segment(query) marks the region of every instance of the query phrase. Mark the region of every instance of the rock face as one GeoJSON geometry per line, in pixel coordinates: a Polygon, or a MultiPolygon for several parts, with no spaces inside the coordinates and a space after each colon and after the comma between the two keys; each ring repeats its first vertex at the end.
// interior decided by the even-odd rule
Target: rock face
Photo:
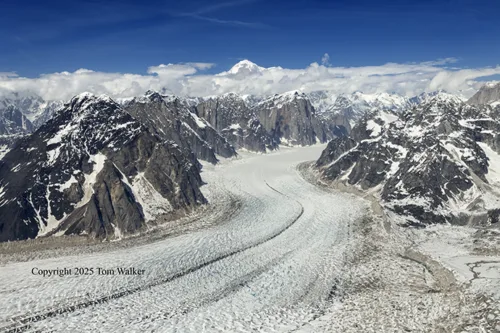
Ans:
{"type": "Polygon", "coordinates": [[[480,88],[481,89],[466,102],[473,105],[489,104],[493,104],[493,106],[500,105],[500,83],[492,84],[487,84],[480,88]]]}
{"type": "Polygon", "coordinates": [[[197,116],[194,110],[187,101],[181,98],[173,96],[163,96],[156,92],[149,91],[145,96],[133,99],[124,103],[125,110],[148,127],[154,133],[166,140],[170,140],[176,143],[184,149],[186,153],[192,152],[198,158],[214,163],[218,162],[216,154],[225,157],[229,157],[236,156],[236,152],[233,146],[222,136],[204,119],[197,116]]]}
{"type": "Polygon", "coordinates": [[[264,152],[268,149],[272,150],[277,148],[278,143],[263,127],[258,117],[254,112],[249,105],[258,104],[255,98],[251,96],[242,97],[236,94],[231,93],[223,95],[201,99],[196,106],[196,111],[199,117],[204,118],[232,144],[236,149],[243,148],[253,151],[264,152]]]}
{"type": "Polygon", "coordinates": [[[500,167],[498,151],[499,108],[469,106],[459,100],[441,95],[437,95],[426,102],[400,115],[400,117],[384,112],[376,112],[361,119],[353,129],[350,137],[337,138],[331,141],[316,164],[323,179],[328,182],[345,182],[376,194],[380,198],[384,208],[400,217],[403,223],[422,226],[427,224],[448,222],[457,224],[476,223],[492,223],[492,213],[500,209],[500,178],[497,173],[500,167]]]}
{"type": "Polygon", "coordinates": [[[198,188],[201,183],[199,166],[183,153],[175,143],[163,140],[149,130],[108,97],[82,94],[73,99],[50,120],[34,133],[21,139],[4,157],[0,164],[0,241],[24,239],[50,235],[77,234],[110,239],[140,230],[160,215],[185,212],[206,201],[198,188]]]}
{"type": "Polygon", "coordinates": [[[19,135],[26,134],[32,131],[34,127],[33,125],[21,111],[17,108],[13,106],[8,106],[7,108],[0,110],[0,136],[11,135],[19,135]]]}
{"type": "Polygon", "coordinates": [[[258,116],[260,121],[266,132],[275,140],[283,144],[300,145],[310,145],[319,142],[325,142],[333,136],[324,122],[317,116],[314,108],[305,94],[295,91],[273,96],[259,103],[254,107],[254,111],[258,116]]]}
{"type": "Polygon", "coordinates": [[[254,151],[262,152],[278,148],[279,144],[290,145],[308,145],[320,142],[324,142],[336,136],[346,135],[347,131],[330,119],[320,117],[311,103],[308,95],[295,91],[279,94],[266,98],[249,95],[242,96],[232,93],[195,100],[196,110],[197,115],[205,119],[231,143],[236,149],[243,148],[254,151]]]}

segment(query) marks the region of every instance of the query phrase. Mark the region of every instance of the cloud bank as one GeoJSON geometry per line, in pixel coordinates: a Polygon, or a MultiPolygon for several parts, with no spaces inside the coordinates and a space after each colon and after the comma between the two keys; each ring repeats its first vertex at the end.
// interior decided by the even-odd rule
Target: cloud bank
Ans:
{"type": "Polygon", "coordinates": [[[185,96],[206,96],[234,92],[242,94],[268,95],[293,90],[308,92],[319,90],[328,90],[337,93],[351,93],[355,91],[361,91],[366,93],[393,92],[408,96],[413,96],[422,92],[442,89],[469,97],[485,82],[476,80],[482,77],[500,74],[500,66],[483,68],[466,69],[448,66],[457,62],[454,58],[442,59],[419,63],[391,63],[375,66],[345,67],[335,67],[329,64],[329,58],[326,53],[321,64],[315,62],[302,69],[290,69],[279,67],[261,67],[247,60],[239,62],[229,70],[214,74],[204,74],[204,71],[216,65],[209,63],[186,63],[152,66],[143,74],[98,72],[86,69],[80,69],[74,72],[61,72],[41,75],[35,78],[20,77],[11,72],[0,72],[0,92],[29,92],[37,94],[47,100],[61,99],[66,100],[79,93],[87,91],[99,94],[107,94],[114,98],[124,98],[140,95],[150,89],[185,96]]]}

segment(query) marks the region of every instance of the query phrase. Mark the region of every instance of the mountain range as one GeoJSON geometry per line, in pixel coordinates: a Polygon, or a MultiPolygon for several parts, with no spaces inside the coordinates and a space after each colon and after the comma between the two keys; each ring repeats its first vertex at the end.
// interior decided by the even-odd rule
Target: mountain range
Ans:
{"type": "MultiPolygon", "coordinates": [[[[389,93],[369,94],[360,93],[337,94],[327,91],[304,93],[295,91],[269,96],[240,95],[235,93],[205,97],[181,97],[148,90],[143,96],[115,101],[109,97],[83,93],[68,101],[45,101],[38,96],[13,93],[0,99],[0,144],[3,148],[0,171],[0,241],[14,240],[53,235],[77,234],[106,239],[115,239],[155,226],[159,216],[167,219],[189,213],[207,202],[201,192],[200,159],[215,164],[222,158],[235,157],[240,149],[263,153],[287,145],[307,145],[330,142],[315,166],[327,183],[343,182],[377,195],[387,211],[399,217],[403,224],[420,226],[435,223],[493,223],[497,221],[500,209],[497,205],[499,189],[495,175],[500,144],[498,139],[500,88],[488,84],[466,103],[462,98],[442,91],[422,94],[411,98],[389,93]]],[[[242,71],[258,71],[249,64],[243,64],[229,74],[236,75],[242,71]]]]}

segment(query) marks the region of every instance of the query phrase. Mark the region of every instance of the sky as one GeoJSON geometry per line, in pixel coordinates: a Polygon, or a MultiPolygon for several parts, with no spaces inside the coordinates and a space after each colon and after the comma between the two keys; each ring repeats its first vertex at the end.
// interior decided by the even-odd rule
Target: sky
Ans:
{"type": "Polygon", "coordinates": [[[409,95],[425,90],[444,89],[469,95],[485,81],[500,79],[500,24],[498,20],[500,2],[496,0],[395,0],[377,1],[373,0],[327,1],[312,0],[284,1],[280,0],[174,1],[103,1],[97,0],[75,1],[43,1],[1,0],[0,23],[0,89],[9,90],[31,89],[47,98],[64,98],[82,91],[94,91],[121,97],[151,89],[165,89],[174,93],[203,95],[222,93],[232,90],[243,93],[279,93],[286,89],[310,90],[318,88],[343,92],[362,89],[367,92],[394,91],[409,95]],[[245,77],[226,72],[244,58],[260,66],[258,73],[249,71],[245,77]]]}

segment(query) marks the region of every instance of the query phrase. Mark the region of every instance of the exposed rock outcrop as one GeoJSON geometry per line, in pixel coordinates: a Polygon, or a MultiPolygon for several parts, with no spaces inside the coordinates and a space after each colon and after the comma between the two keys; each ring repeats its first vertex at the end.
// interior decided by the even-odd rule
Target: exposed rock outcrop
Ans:
{"type": "Polygon", "coordinates": [[[264,152],[268,149],[272,150],[277,148],[279,142],[267,132],[262,125],[258,117],[248,104],[250,102],[237,94],[230,93],[224,95],[206,98],[202,99],[196,106],[196,111],[199,116],[205,119],[218,131],[237,149],[243,148],[253,151],[264,152]]]}
{"type": "Polygon", "coordinates": [[[329,130],[327,125],[317,116],[314,108],[305,94],[295,91],[273,96],[259,103],[254,107],[254,111],[258,116],[261,123],[264,128],[271,136],[275,140],[285,144],[298,145],[310,145],[319,142],[325,142],[334,136],[329,130]]]}
{"type": "Polygon", "coordinates": [[[175,96],[163,96],[156,92],[149,91],[142,97],[132,99],[124,104],[125,110],[151,129],[155,133],[164,139],[171,140],[175,142],[184,149],[187,153],[192,152],[198,158],[214,163],[218,161],[216,155],[224,157],[231,157],[237,155],[234,147],[213,127],[205,119],[198,117],[194,110],[186,100],[175,96]]]}

